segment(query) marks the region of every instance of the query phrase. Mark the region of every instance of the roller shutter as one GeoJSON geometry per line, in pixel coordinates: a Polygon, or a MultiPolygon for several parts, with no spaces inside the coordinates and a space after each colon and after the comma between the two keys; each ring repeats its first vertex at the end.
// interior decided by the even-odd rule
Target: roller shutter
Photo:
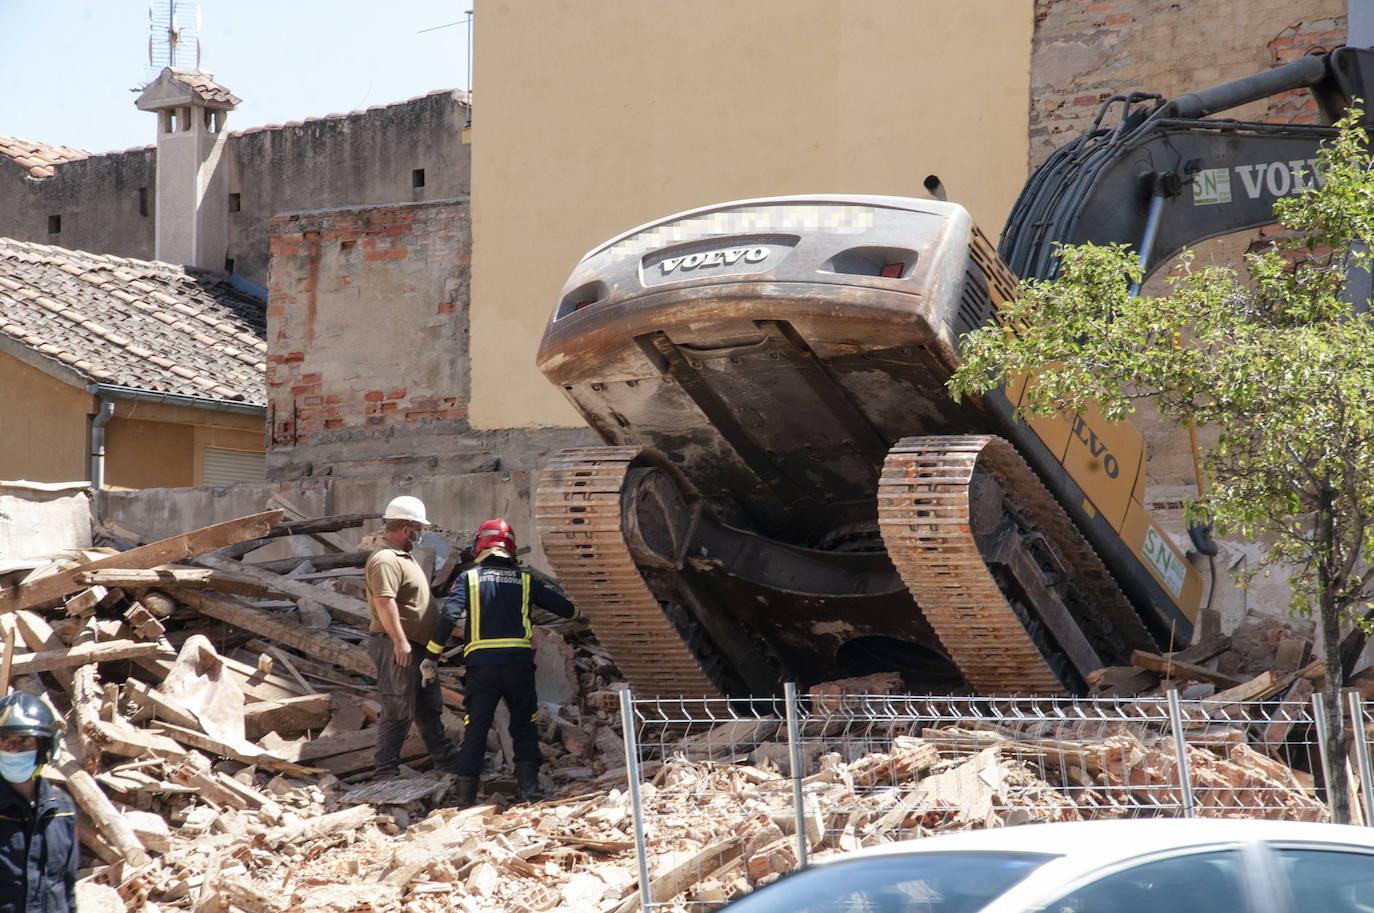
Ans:
{"type": "Polygon", "coordinates": [[[204,451],[203,462],[203,485],[225,485],[239,482],[262,481],[266,476],[265,453],[207,447],[204,451]]]}

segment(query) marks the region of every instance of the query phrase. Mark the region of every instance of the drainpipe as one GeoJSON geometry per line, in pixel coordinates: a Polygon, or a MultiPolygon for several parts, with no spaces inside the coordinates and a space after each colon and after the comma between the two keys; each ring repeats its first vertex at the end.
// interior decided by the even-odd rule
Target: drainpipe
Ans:
{"type": "Polygon", "coordinates": [[[92,423],[90,476],[93,498],[95,502],[97,519],[103,515],[103,495],[105,456],[105,427],[113,416],[115,405],[114,398],[102,395],[100,408],[92,423]]]}

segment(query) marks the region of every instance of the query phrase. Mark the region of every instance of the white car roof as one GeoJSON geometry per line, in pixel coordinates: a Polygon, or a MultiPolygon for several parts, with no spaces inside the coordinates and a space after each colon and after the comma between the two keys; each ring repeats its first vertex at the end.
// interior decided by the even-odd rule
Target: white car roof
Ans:
{"type": "Polygon", "coordinates": [[[1261,841],[1307,847],[1319,846],[1374,854],[1374,829],[1330,824],[1240,819],[1136,819],[1023,825],[914,839],[817,860],[817,866],[857,859],[912,859],[922,855],[972,852],[1046,854],[1054,856],[984,907],[979,913],[1017,913],[1038,909],[1074,886],[1161,855],[1170,855],[1196,848],[1206,853],[1261,841]]]}
{"type": "Polygon", "coordinates": [[[951,852],[988,852],[1037,853],[1081,857],[1084,863],[1094,867],[1123,859],[1190,846],[1265,841],[1309,843],[1336,843],[1374,850],[1374,828],[1300,822],[1241,819],[1205,819],[1160,818],[1020,825],[913,839],[816,860],[817,865],[853,858],[920,853],[951,852]]]}

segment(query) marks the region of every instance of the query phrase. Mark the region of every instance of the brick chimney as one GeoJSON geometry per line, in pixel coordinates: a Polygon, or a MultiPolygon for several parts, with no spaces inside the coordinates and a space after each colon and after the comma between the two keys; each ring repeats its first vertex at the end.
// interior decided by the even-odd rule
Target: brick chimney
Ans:
{"type": "Polygon", "coordinates": [[[224,270],[228,239],[227,169],[219,166],[228,134],[224,130],[226,115],[242,101],[214,82],[210,73],[167,66],[136,100],[138,109],[157,113],[156,259],[179,265],[189,265],[215,270],[224,270]]]}

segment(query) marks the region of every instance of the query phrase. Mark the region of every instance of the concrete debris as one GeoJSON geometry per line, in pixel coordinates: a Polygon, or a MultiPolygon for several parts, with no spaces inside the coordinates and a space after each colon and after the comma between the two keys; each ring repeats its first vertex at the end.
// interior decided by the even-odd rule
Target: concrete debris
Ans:
{"type": "MultiPolygon", "coordinates": [[[[639,906],[639,882],[618,702],[625,682],[583,623],[554,624],[539,639],[543,779],[554,797],[533,805],[513,804],[514,778],[505,732],[492,731],[481,806],[451,808],[452,777],[433,772],[417,734],[405,745],[400,779],[371,780],[376,711],[358,587],[366,554],[333,534],[370,516],[282,521],[277,510],[149,544],[124,528],[98,530],[113,547],[55,552],[0,570],[0,627],[6,643],[0,683],[45,696],[67,721],[68,758],[57,771],[80,805],[88,869],[81,885],[82,909],[260,913],[491,910],[631,912],[639,906]],[[253,551],[284,539],[323,553],[249,563],[253,551]]],[[[1123,723],[1110,733],[926,725],[913,733],[870,728],[862,739],[807,740],[801,758],[806,813],[799,823],[793,805],[786,727],[780,719],[729,720],[669,743],[642,767],[654,901],[711,909],[796,867],[799,826],[816,856],[944,830],[1128,813],[1129,803],[1178,805],[1176,761],[1163,733],[1123,723]]],[[[1099,694],[1132,694],[1159,689],[1164,681],[1203,683],[1222,702],[1289,694],[1315,677],[1308,641],[1295,631],[1246,630],[1242,659],[1225,660],[1230,644],[1196,647],[1090,675],[1099,694]],[[1274,667],[1243,674],[1257,656],[1268,656],[1274,667]]],[[[1318,821],[1327,816],[1307,777],[1231,736],[1200,734],[1187,748],[1201,815],[1222,815],[1263,806],[1278,816],[1318,821]]],[[[898,692],[897,676],[883,674],[819,685],[811,691],[813,736],[839,731],[847,695],[898,692]]],[[[462,668],[441,669],[450,734],[461,739],[462,668]]],[[[444,560],[442,574],[455,574],[459,562],[444,560]]]]}

